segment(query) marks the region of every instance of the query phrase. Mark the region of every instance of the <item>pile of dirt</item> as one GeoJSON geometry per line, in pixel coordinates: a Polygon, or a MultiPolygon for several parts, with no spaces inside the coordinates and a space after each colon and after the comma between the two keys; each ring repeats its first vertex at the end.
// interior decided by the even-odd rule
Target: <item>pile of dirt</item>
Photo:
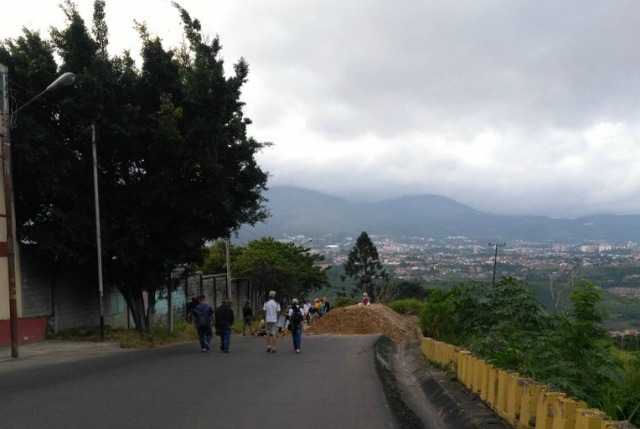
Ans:
{"type": "Polygon", "coordinates": [[[381,334],[385,335],[397,343],[404,342],[416,333],[417,325],[417,317],[402,316],[383,304],[372,304],[367,306],[355,305],[333,309],[322,317],[312,321],[311,327],[305,329],[305,334],[342,334],[346,335],[381,334]]]}

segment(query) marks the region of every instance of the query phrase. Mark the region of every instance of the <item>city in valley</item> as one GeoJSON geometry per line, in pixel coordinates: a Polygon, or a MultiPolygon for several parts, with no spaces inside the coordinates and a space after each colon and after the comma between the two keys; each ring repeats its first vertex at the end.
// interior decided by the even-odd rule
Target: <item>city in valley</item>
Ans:
{"type": "MultiPolygon", "coordinates": [[[[617,294],[640,298],[640,253],[637,243],[629,242],[623,246],[603,243],[575,245],[561,244],[526,243],[521,242],[496,244],[490,243],[482,243],[462,237],[450,237],[440,240],[417,238],[397,239],[371,235],[377,249],[380,259],[395,278],[432,283],[453,278],[464,280],[491,280],[495,264],[498,277],[509,276],[526,279],[532,272],[542,272],[549,273],[549,279],[571,274],[583,268],[623,268],[638,274],[626,275],[624,284],[614,285],[600,285],[617,294]]],[[[349,252],[355,244],[354,238],[347,238],[344,243],[313,247],[309,246],[312,252],[323,254],[327,265],[343,265],[349,252]]]]}
{"type": "MultiPolygon", "coordinates": [[[[483,243],[461,236],[449,237],[439,240],[415,237],[395,238],[371,235],[381,260],[393,278],[418,282],[432,287],[449,286],[470,280],[476,280],[491,283],[495,271],[497,282],[501,277],[510,276],[524,280],[533,288],[547,305],[551,288],[567,290],[567,286],[575,277],[588,279],[629,306],[640,308],[640,253],[637,242],[629,242],[625,244],[597,243],[578,244],[517,242],[483,243]]],[[[350,251],[355,245],[355,238],[348,237],[338,243],[325,243],[323,239],[317,239],[305,245],[315,253],[324,254],[326,266],[339,266],[344,264],[350,251]]],[[[624,326],[628,326],[637,322],[627,320],[624,326]]],[[[628,330],[631,335],[638,331],[628,330]]]]}

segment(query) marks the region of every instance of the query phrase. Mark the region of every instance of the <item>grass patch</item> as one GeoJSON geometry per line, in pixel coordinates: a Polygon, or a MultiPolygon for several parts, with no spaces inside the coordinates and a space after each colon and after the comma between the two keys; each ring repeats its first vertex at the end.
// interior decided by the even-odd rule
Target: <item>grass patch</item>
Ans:
{"type": "MultiPolygon", "coordinates": [[[[174,323],[173,333],[169,333],[166,325],[161,325],[155,326],[148,332],[140,332],[136,330],[126,329],[117,329],[105,328],[105,341],[114,342],[119,343],[121,348],[151,348],[166,345],[197,340],[197,334],[194,326],[183,321],[174,323]]],[[[82,341],[95,342],[100,341],[100,332],[99,327],[92,327],[88,328],[79,328],[67,330],[56,334],[50,334],[46,336],[48,340],[82,341]]]]}
{"type": "Polygon", "coordinates": [[[390,303],[389,307],[395,311],[400,314],[407,315],[419,315],[421,311],[424,306],[424,302],[420,300],[413,298],[408,299],[397,300],[390,303]]]}

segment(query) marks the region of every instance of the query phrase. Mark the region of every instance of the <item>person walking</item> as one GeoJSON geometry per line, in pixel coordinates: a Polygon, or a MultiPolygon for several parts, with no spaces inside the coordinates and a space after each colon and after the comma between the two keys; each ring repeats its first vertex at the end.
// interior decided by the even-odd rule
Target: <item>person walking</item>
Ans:
{"type": "Polygon", "coordinates": [[[229,352],[231,333],[234,320],[234,313],[230,301],[227,297],[220,306],[215,310],[215,322],[216,330],[220,332],[220,350],[225,353],[229,352]]]}
{"type": "Polygon", "coordinates": [[[197,331],[200,345],[202,352],[210,351],[210,343],[213,335],[212,328],[212,318],[214,311],[212,307],[207,303],[205,295],[201,295],[197,298],[198,304],[192,309],[194,322],[197,331]]]}
{"type": "Polygon", "coordinates": [[[281,310],[279,303],[275,301],[276,291],[270,291],[268,295],[269,299],[264,303],[263,308],[267,346],[267,353],[271,352],[276,353],[276,344],[277,340],[276,336],[278,328],[277,325],[279,314],[281,310]]]}
{"type": "Polygon", "coordinates": [[[303,307],[303,317],[306,322],[308,326],[311,326],[311,318],[310,320],[311,315],[310,311],[311,307],[311,305],[308,299],[306,300],[305,300],[302,309],[303,307]]]}
{"type": "Polygon", "coordinates": [[[192,297],[190,301],[187,303],[186,308],[186,319],[187,323],[192,323],[194,322],[193,318],[194,314],[193,311],[198,304],[199,302],[197,297],[192,297]]]}
{"type": "Polygon", "coordinates": [[[246,335],[247,329],[248,327],[251,335],[254,335],[255,333],[253,326],[253,311],[249,301],[247,300],[243,308],[243,335],[246,335]]]}
{"type": "Polygon", "coordinates": [[[322,303],[320,299],[319,298],[315,298],[314,304],[315,310],[315,316],[316,318],[320,318],[322,315],[322,311],[321,313],[322,307],[322,303]]]}
{"type": "Polygon", "coordinates": [[[288,327],[291,332],[293,341],[293,348],[296,353],[300,353],[302,332],[303,328],[303,310],[298,304],[298,300],[294,298],[292,301],[292,304],[288,312],[288,317],[289,323],[288,327]]]}
{"type": "Polygon", "coordinates": [[[321,304],[321,316],[323,316],[331,310],[331,305],[329,301],[328,301],[326,297],[323,297],[321,304]]]}

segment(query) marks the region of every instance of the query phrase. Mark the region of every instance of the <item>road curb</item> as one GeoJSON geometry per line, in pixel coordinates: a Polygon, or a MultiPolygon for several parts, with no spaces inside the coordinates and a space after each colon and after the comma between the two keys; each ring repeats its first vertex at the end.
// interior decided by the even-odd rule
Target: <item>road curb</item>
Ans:
{"type": "Polygon", "coordinates": [[[382,337],[375,343],[376,365],[392,409],[397,418],[402,429],[407,428],[426,427],[436,429],[454,428],[459,429],[510,429],[510,427],[494,413],[480,400],[469,392],[459,383],[451,378],[449,374],[428,364],[421,351],[417,339],[403,344],[396,344],[386,337],[382,337]]]}

